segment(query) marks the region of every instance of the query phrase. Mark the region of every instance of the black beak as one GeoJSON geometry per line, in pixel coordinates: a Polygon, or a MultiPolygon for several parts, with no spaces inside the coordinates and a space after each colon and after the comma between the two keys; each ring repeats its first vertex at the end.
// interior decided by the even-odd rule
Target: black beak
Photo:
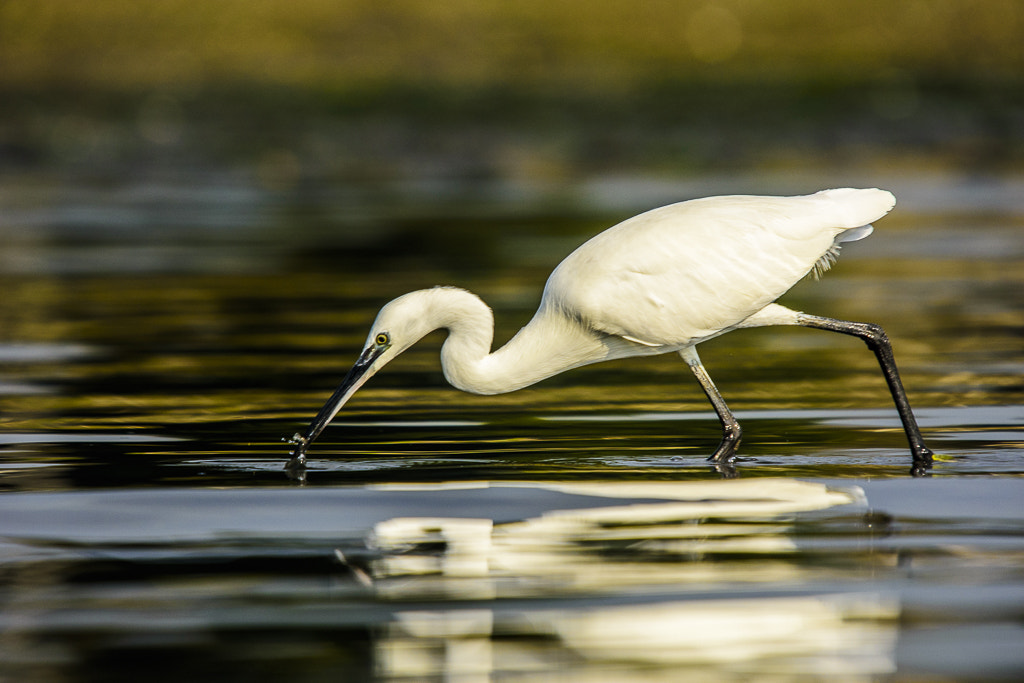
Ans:
{"type": "Polygon", "coordinates": [[[387,347],[370,346],[362,354],[348,373],[338,388],[324,405],[313,420],[304,437],[297,433],[288,441],[297,447],[292,453],[293,457],[285,468],[292,468],[304,466],[306,452],[310,445],[320,434],[349,399],[362,385],[370,376],[368,372],[373,363],[387,347]]]}

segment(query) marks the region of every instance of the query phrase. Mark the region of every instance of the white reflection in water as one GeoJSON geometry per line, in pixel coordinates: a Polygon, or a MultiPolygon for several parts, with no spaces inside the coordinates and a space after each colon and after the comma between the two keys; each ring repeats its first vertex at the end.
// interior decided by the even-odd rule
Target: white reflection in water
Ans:
{"type": "Polygon", "coordinates": [[[576,611],[542,610],[521,613],[474,609],[443,611],[410,611],[399,613],[375,648],[379,673],[390,678],[429,676],[443,672],[447,676],[478,676],[487,681],[490,675],[544,671],[549,676],[554,666],[562,665],[558,680],[607,681],[610,669],[629,675],[628,680],[672,680],[683,668],[691,677],[700,671],[701,680],[732,680],[741,675],[771,675],[775,681],[810,676],[870,677],[895,671],[894,655],[899,609],[896,601],[872,594],[743,599],[668,601],[648,604],[591,608],[576,611]],[[513,631],[516,638],[499,638],[513,631]]]}
{"type": "MultiPolygon", "coordinates": [[[[578,589],[606,588],[618,574],[626,584],[673,584],[681,580],[720,580],[731,568],[697,562],[651,562],[653,554],[669,559],[684,555],[690,560],[715,554],[790,553],[796,549],[790,534],[792,515],[850,504],[866,509],[866,498],[859,487],[831,488],[821,484],[781,478],[777,479],[662,483],[650,482],[526,485],[581,496],[648,501],[548,511],[534,518],[501,524],[485,519],[430,517],[395,517],[375,525],[370,542],[381,555],[372,568],[375,577],[384,579],[402,576],[481,577],[499,581],[504,577],[528,578],[578,589]]],[[[789,563],[774,563],[770,557],[756,569],[758,581],[774,570],[786,574],[798,570],[789,563]]],[[[405,583],[382,583],[379,590],[405,592],[423,587],[405,583]]],[[[466,583],[459,583],[458,591],[466,591],[466,583]]]]}
{"type": "Polygon", "coordinates": [[[379,554],[366,573],[356,572],[380,598],[403,601],[426,597],[486,601],[515,596],[547,598],[543,606],[504,601],[487,608],[417,609],[398,612],[375,643],[375,661],[384,677],[454,676],[485,679],[497,673],[526,674],[571,665],[572,674],[559,680],[604,681],[610,668],[629,674],[629,680],[660,680],[681,667],[717,678],[770,671],[785,678],[795,675],[871,676],[893,671],[898,600],[879,594],[807,594],[806,585],[800,595],[680,595],[679,586],[722,585],[722,581],[785,581],[796,587],[803,576],[797,563],[774,559],[797,551],[791,536],[793,515],[843,506],[868,507],[859,487],[838,488],[786,479],[749,481],[657,483],[613,483],[544,486],[564,493],[609,498],[608,505],[549,511],[534,518],[503,524],[487,518],[403,517],[376,523],[370,544],[379,554]],[[593,596],[624,594],[635,596],[627,603],[593,596]],[[730,566],[729,556],[744,556],[743,567],[730,566]],[[574,596],[586,596],[585,604],[572,601],[574,596]]]}

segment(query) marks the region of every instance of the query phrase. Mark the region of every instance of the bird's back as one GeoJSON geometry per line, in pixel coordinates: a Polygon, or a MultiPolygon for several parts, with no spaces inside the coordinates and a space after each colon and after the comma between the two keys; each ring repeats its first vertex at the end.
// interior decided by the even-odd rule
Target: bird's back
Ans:
{"type": "Polygon", "coordinates": [[[655,209],[622,222],[591,239],[567,257],[551,275],[545,289],[543,307],[555,307],[598,332],[624,337],[652,346],[680,346],[726,331],[775,300],[835,251],[837,243],[866,236],[870,232],[860,228],[885,215],[896,202],[890,192],[874,189],[837,189],[796,197],[728,196],[693,200],[655,209]]]}

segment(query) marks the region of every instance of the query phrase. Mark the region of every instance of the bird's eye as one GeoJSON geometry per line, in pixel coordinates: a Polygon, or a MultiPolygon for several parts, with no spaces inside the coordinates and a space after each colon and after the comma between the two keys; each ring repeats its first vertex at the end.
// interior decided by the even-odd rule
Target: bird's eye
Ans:
{"type": "Polygon", "coordinates": [[[375,342],[377,346],[387,346],[390,342],[390,336],[386,333],[380,333],[375,337],[375,342]]]}

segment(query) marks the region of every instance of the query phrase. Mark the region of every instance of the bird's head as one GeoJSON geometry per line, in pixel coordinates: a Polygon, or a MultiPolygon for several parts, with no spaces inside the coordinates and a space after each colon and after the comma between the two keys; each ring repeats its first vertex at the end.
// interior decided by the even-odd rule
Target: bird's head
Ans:
{"type": "Polygon", "coordinates": [[[288,442],[296,446],[290,466],[303,463],[306,450],[345,404],[361,386],[389,362],[437,327],[431,304],[431,290],[421,290],[404,295],[386,304],[379,312],[371,328],[358,358],[338,388],[323,406],[310,425],[305,436],[296,433],[288,442]]]}

